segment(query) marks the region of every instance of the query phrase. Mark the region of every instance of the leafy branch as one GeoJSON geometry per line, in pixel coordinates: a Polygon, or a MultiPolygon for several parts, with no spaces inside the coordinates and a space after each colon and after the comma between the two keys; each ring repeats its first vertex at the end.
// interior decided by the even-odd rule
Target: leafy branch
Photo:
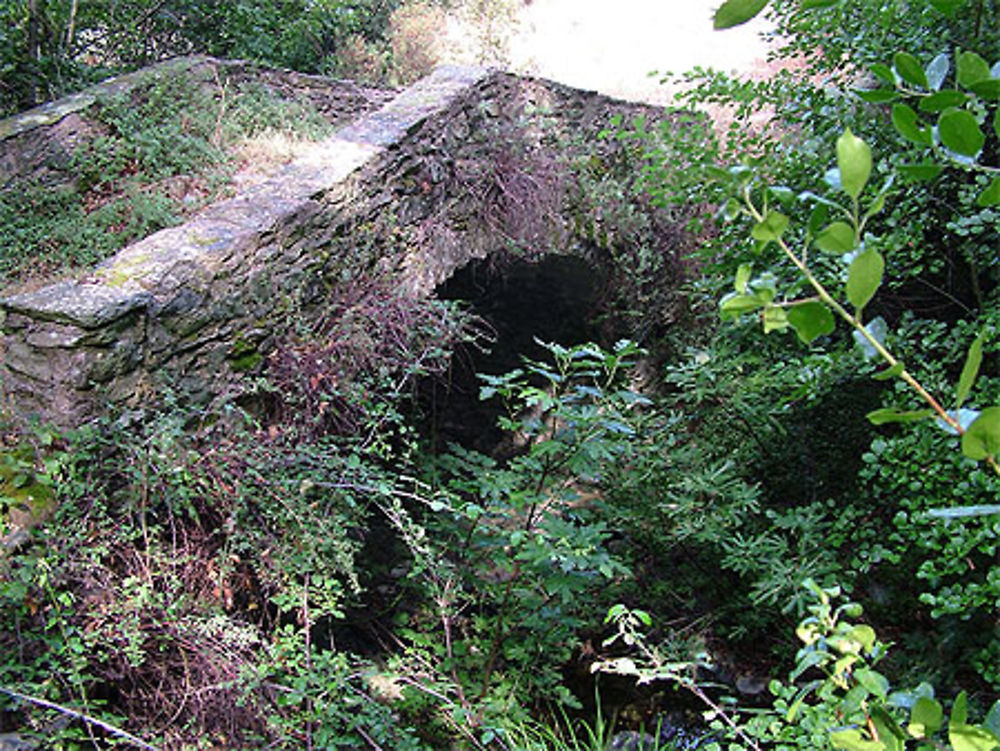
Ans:
{"type": "Polygon", "coordinates": [[[816,203],[801,251],[796,251],[784,237],[791,219],[768,206],[768,190],[760,202],[754,199],[752,181],[742,167],[735,172],[742,180],[742,204],[737,210],[755,221],[751,234],[760,249],[773,242],[816,292],[816,298],[778,302],[776,284],[772,274],[751,280],[752,268],[746,263],[737,270],[733,291],[723,298],[719,306],[724,320],[759,310],[766,332],[792,327],[806,345],[835,330],[835,315],[848,324],[853,330],[855,339],[869,355],[881,358],[888,367],[875,378],[900,378],[929,406],[920,410],[879,409],[867,415],[872,424],[908,423],[936,416],[950,432],[961,436],[961,450],[967,457],[987,463],[1000,477],[1000,407],[990,407],[979,412],[961,409],[977,378],[983,355],[984,335],[980,335],[970,346],[957,386],[954,408],[948,411],[888,349],[884,340],[885,326],[879,317],[865,325],[863,313],[883,282],[885,259],[875,248],[865,248],[864,233],[868,220],[883,209],[892,181],[888,179],[876,196],[863,207],[860,199],[873,171],[871,148],[848,129],[837,139],[837,168],[830,181],[851,199],[849,208],[808,192],[798,198],[816,203]],[[819,250],[848,260],[845,294],[851,310],[834,297],[812,269],[808,253],[811,243],[819,250]],[[844,218],[827,223],[831,207],[844,218]]]}

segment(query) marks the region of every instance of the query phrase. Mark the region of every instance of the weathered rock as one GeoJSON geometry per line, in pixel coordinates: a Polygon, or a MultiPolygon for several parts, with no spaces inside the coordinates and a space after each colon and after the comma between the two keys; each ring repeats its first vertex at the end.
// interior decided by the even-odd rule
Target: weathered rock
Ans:
{"type": "Polygon", "coordinates": [[[651,112],[647,109],[554,84],[476,68],[445,67],[437,70],[375,111],[362,115],[270,180],[207,209],[183,226],[163,230],[126,248],[85,277],[2,299],[3,323],[2,389],[17,412],[64,425],[74,424],[113,403],[142,402],[170,387],[183,399],[201,402],[235,390],[244,376],[261,368],[273,339],[292,315],[319,315],[327,291],[344,282],[389,274],[408,295],[428,295],[460,266],[503,249],[526,245],[526,253],[575,252],[579,249],[562,211],[569,171],[540,156],[568,140],[590,143],[615,113],[651,112]]]}

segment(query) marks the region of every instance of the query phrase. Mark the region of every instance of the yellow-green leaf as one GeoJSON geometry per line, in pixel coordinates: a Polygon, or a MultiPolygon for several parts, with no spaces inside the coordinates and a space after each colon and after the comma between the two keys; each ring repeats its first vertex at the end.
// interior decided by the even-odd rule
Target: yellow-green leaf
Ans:
{"type": "Polygon", "coordinates": [[[977,197],[977,204],[981,207],[991,207],[1000,204],[1000,177],[996,177],[991,182],[987,188],[977,197]]]}
{"type": "Polygon", "coordinates": [[[724,297],[720,302],[720,317],[724,320],[729,320],[735,318],[744,313],[750,312],[759,309],[765,305],[765,301],[755,294],[748,294],[730,293],[724,297]]]}
{"type": "Polygon", "coordinates": [[[806,301],[793,306],[787,313],[787,321],[795,330],[798,336],[804,343],[809,344],[817,338],[832,333],[835,327],[835,321],[832,313],[823,303],[816,301],[806,301]]]}
{"type": "Polygon", "coordinates": [[[1000,739],[990,731],[982,727],[967,725],[950,726],[948,734],[953,751],[997,751],[1000,747],[1000,739]]]}
{"type": "Polygon", "coordinates": [[[847,223],[842,221],[837,221],[824,228],[816,237],[816,244],[819,249],[829,253],[844,254],[850,252],[856,247],[855,229],[847,223]]]}
{"type": "Polygon", "coordinates": [[[962,451],[965,456],[978,461],[997,454],[1000,449],[1000,407],[990,407],[983,410],[978,418],[973,422],[962,436],[961,445],[962,451]]]}
{"type": "Polygon", "coordinates": [[[854,259],[849,267],[846,288],[846,292],[849,302],[853,305],[858,316],[877,291],[881,283],[884,270],[884,261],[880,253],[872,249],[859,253],[854,259]]]}
{"type": "Polygon", "coordinates": [[[775,211],[770,211],[762,221],[755,225],[751,232],[753,239],[763,242],[777,241],[790,223],[787,216],[775,211]]]}
{"type": "Polygon", "coordinates": [[[872,167],[872,160],[870,147],[862,140],[856,137],[849,128],[837,139],[837,159],[841,185],[844,191],[853,198],[857,198],[864,188],[870,176],[872,167]]]}
{"type": "Polygon", "coordinates": [[[957,80],[960,85],[968,88],[973,84],[991,77],[989,64],[980,56],[976,53],[967,51],[959,54],[957,60],[957,80]]]}
{"type": "Polygon", "coordinates": [[[740,264],[736,273],[734,281],[734,288],[736,292],[743,294],[747,292],[747,285],[752,273],[752,266],[749,264],[740,264]]]}
{"type": "Polygon", "coordinates": [[[836,749],[841,749],[844,751],[885,751],[884,744],[864,738],[859,730],[851,728],[830,732],[830,741],[832,746],[836,749]]]}
{"type": "Polygon", "coordinates": [[[785,310],[777,306],[770,305],[765,307],[763,314],[763,326],[765,334],[770,332],[787,328],[789,324],[785,310]]]}
{"type": "Polygon", "coordinates": [[[867,413],[866,418],[874,425],[881,425],[891,423],[909,423],[919,421],[931,417],[935,414],[932,409],[914,410],[898,410],[891,408],[883,408],[867,413]]]}
{"type": "Polygon", "coordinates": [[[960,408],[970,392],[978,375],[982,361],[983,353],[984,333],[980,333],[970,347],[956,388],[956,409],[960,408]]]}
{"type": "Polygon", "coordinates": [[[968,717],[968,701],[966,692],[962,691],[957,696],[952,708],[951,714],[949,718],[949,726],[954,727],[966,724],[968,717]]]}
{"type": "Polygon", "coordinates": [[[931,698],[925,697],[918,697],[911,710],[909,723],[906,730],[914,737],[919,738],[929,737],[939,730],[943,724],[943,711],[939,702],[931,698]]]}

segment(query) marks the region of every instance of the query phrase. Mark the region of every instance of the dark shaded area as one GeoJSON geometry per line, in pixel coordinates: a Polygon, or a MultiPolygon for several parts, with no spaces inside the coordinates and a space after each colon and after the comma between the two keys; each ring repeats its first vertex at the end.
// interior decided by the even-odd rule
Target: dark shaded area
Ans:
{"type": "Polygon", "coordinates": [[[468,448],[486,452],[494,451],[503,435],[496,424],[503,406],[496,400],[485,402],[479,400],[480,381],[476,373],[502,374],[519,367],[525,358],[544,359],[547,353],[538,340],[570,346],[597,339],[598,332],[594,322],[602,286],[602,275],[585,261],[574,256],[550,255],[534,261],[518,260],[499,265],[490,259],[473,260],[435,290],[439,299],[462,301],[492,329],[494,340],[487,350],[469,345],[458,348],[446,381],[429,379],[421,384],[419,398],[424,415],[422,422],[433,449],[454,441],[468,448]]]}
{"type": "Polygon", "coordinates": [[[777,507],[787,507],[839,497],[849,498],[857,493],[857,476],[863,456],[877,432],[863,415],[880,407],[883,384],[869,379],[858,379],[839,382],[811,405],[792,407],[782,421],[780,434],[768,436],[759,462],[751,470],[753,478],[759,482],[769,503],[777,507]]]}

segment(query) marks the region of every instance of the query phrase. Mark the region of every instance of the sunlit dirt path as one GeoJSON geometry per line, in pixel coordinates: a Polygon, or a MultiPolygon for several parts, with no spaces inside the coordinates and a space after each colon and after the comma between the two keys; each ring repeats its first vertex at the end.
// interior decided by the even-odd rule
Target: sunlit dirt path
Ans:
{"type": "Polygon", "coordinates": [[[721,0],[527,0],[520,0],[519,19],[509,40],[509,61],[514,70],[538,75],[582,88],[592,89],[628,99],[668,103],[671,90],[659,83],[660,76],[649,77],[651,71],[681,72],[695,66],[712,67],[723,70],[749,71],[763,62],[767,48],[758,34],[768,26],[761,18],[740,28],[717,32],[712,29],[712,13],[721,0]]]}

